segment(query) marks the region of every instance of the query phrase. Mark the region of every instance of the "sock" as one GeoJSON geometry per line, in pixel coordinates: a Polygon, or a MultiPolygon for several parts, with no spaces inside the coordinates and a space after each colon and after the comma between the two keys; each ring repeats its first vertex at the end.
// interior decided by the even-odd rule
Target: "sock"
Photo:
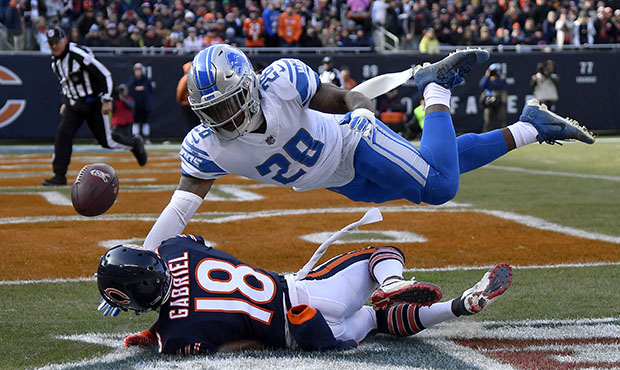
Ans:
{"type": "Polygon", "coordinates": [[[452,301],[443,302],[437,303],[427,307],[420,307],[419,314],[418,312],[420,324],[425,328],[429,328],[439,323],[456,318],[457,316],[453,313],[452,308],[452,301]]]}
{"type": "Polygon", "coordinates": [[[412,304],[397,304],[386,309],[377,311],[377,317],[378,331],[396,336],[403,337],[413,335],[425,329],[425,327],[420,323],[419,313],[420,307],[412,304]]]}
{"type": "Polygon", "coordinates": [[[518,122],[508,126],[508,128],[513,136],[515,141],[516,149],[525,145],[537,142],[536,136],[538,135],[538,131],[536,130],[534,126],[527,122],[518,121],[518,122]]]}
{"type": "Polygon", "coordinates": [[[450,90],[440,86],[435,83],[430,83],[425,87],[423,95],[425,102],[425,108],[435,104],[440,104],[450,108],[450,104],[451,92],[450,90]]]}
{"type": "Polygon", "coordinates": [[[148,123],[144,123],[142,128],[143,136],[148,137],[150,136],[150,124],[148,123]]]}
{"type": "Polygon", "coordinates": [[[403,279],[404,257],[401,251],[395,247],[383,247],[378,249],[370,256],[369,265],[370,275],[380,284],[384,284],[388,278],[398,278],[403,279]]]}
{"type": "Polygon", "coordinates": [[[453,314],[457,317],[464,315],[469,315],[473,314],[469,312],[465,307],[463,298],[459,298],[461,299],[456,299],[452,300],[452,310],[453,314]]]}
{"type": "Polygon", "coordinates": [[[140,133],[140,124],[133,124],[132,127],[132,134],[133,136],[141,134],[140,133]]]}

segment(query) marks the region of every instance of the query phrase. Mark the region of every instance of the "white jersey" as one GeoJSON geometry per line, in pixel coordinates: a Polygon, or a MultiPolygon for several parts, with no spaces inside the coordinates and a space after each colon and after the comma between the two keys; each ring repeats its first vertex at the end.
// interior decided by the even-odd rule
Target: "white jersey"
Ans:
{"type": "Polygon", "coordinates": [[[201,179],[215,179],[230,173],[237,174],[265,183],[305,190],[339,186],[344,185],[353,178],[352,150],[360,139],[345,125],[339,125],[342,115],[328,114],[309,109],[308,105],[319,85],[319,75],[298,59],[281,59],[266,67],[259,79],[262,110],[266,121],[266,133],[249,133],[229,141],[221,140],[210,128],[200,125],[190,131],[185,138],[180,151],[182,173],[201,179]]]}

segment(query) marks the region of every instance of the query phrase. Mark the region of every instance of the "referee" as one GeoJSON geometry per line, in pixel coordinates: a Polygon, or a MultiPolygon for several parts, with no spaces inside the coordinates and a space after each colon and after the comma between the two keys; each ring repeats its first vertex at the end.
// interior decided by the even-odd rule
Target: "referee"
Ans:
{"type": "Polygon", "coordinates": [[[68,41],[65,32],[59,27],[48,30],[46,34],[52,53],[52,61],[51,66],[58,79],[62,96],[62,104],[60,108],[62,119],[56,133],[53,159],[52,163],[54,176],[43,181],[44,186],[59,186],[67,184],[66,175],[72,152],[73,137],[85,120],[101,147],[128,150],[132,151],[141,167],[147,163],[147,156],[142,139],[136,136],[132,137],[125,137],[112,134],[109,122],[109,114],[112,109],[113,80],[110,72],[102,63],[97,60],[91,51],[68,41]]]}

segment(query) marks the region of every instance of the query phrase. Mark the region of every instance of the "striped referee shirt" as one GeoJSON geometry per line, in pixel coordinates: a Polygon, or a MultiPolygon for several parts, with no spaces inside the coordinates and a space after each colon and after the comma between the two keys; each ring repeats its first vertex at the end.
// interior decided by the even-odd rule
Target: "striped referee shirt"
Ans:
{"type": "Polygon", "coordinates": [[[91,97],[96,97],[106,100],[112,100],[113,82],[111,73],[103,64],[96,59],[93,53],[89,49],[70,42],[68,47],[62,55],[58,57],[52,56],[52,61],[51,66],[59,81],[62,95],[69,100],[79,100],[91,97]]]}

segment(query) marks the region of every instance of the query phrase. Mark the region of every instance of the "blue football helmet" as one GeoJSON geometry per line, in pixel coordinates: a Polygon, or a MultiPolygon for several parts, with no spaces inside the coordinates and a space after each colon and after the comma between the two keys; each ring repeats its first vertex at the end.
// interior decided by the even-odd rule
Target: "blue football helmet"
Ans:
{"type": "Polygon", "coordinates": [[[200,119],[201,123],[211,128],[220,137],[225,140],[230,140],[253,131],[259,127],[262,121],[258,88],[258,80],[251,63],[245,54],[236,48],[225,44],[218,44],[206,48],[198,53],[194,58],[188,73],[188,82],[189,102],[192,109],[200,119]]]}
{"type": "Polygon", "coordinates": [[[126,311],[130,309],[140,313],[156,309],[168,300],[172,285],[172,279],[165,263],[157,253],[144,248],[120,245],[110,249],[101,257],[97,272],[97,284],[101,295],[108,304],[126,311]]]}

